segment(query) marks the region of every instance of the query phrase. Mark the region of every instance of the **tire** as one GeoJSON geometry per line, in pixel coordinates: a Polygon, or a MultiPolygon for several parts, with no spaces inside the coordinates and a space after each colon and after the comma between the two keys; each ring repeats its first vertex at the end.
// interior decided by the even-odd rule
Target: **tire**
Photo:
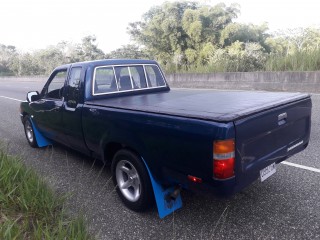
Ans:
{"type": "Polygon", "coordinates": [[[30,146],[34,148],[38,147],[38,146],[35,135],[34,130],[34,128],[29,117],[27,115],[24,119],[24,129],[27,140],[30,146]]]}
{"type": "Polygon", "coordinates": [[[153,205],[154,201],[154,197],[153,190],[148,172],[146,168],[142,159],[131,151],[124,149],[118,151],[115,155],[113,159],[112,165],[113,181],[116,187],[117,192],[123,203],[130,209],[134,211],[143,211],[149,209],[153,205]]]}

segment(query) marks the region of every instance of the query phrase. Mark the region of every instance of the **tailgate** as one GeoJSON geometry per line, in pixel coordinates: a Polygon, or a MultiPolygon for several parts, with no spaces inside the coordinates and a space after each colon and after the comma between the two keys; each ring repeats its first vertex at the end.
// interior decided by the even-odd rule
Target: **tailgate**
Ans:
{"type": "Polygon", "coordinates": [[[312,105],[310,97],[270,109],[239,120],[235,121],[236,137],[236,176],[238,184],[247,185],[252,181],[258,178],[261,169],[266,167],[274,162],[278,163],[290,156],[304,149],[307,145],[309,141],[311,121],[311,109],[312,105]]]}

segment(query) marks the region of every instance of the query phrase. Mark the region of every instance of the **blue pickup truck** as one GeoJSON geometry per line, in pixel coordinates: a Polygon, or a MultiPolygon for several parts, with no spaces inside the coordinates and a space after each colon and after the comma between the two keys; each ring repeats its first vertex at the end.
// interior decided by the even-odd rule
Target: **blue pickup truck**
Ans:
{"type": "Polygon", "coordinates": [[[227,91],[170,89],[157,62],[149,60],[100,60],[57,66],[40,92],[28,92],[27,101],[21,103],[21,118],[29,144],[33,147],[43,146],[43,139],[59,142],[73,149],[111,164],[113,179],[120,197],[127,207],[137,211],[145,209],[154,201],[154,182],[164,187],[173,186],[170,198],[174,199],[180,189],[188,189],[220,195],[230,195],[238,192],[259,178],[262,182],[276,171],[276,164],[301,151],[307,147],[310,134],[312,102],[309,94],[241,91],[227,91]]]}

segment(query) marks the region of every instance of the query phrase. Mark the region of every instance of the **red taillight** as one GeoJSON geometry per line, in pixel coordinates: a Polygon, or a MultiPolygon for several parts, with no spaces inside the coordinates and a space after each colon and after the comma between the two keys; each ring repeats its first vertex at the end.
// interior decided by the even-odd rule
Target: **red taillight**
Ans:
{"type": "Polygon", "coordinates": [[[213,174],[214,178],[221,179],[226,179],[234,176],[235,153],[235,144],[233,139],[230,140],[214,141],[213,146],[213,174]]]}
{"type": "Polygon", "coordinates": [[[188,180],[193,182],[196,183],[202,183],[202,179],[194,176],[188,175],[188,180]]]}

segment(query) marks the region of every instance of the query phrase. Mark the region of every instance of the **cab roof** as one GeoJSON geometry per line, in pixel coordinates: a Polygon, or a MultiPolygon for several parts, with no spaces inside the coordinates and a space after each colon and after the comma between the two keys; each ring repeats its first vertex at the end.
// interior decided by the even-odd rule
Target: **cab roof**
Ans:
{"type": "Polygon", "coordinates": [[[109,65],[136,64],[156,64],[158,65],[156,61],[152,60],[138,59],[102,59],[104,60],[99,60],[89,61],[79,62],[62,65],[56,68],[55,70],[64,68],[68,68],[72,65],[73,66],[94,66],[92,67],[98,66],[109,65]]]}

